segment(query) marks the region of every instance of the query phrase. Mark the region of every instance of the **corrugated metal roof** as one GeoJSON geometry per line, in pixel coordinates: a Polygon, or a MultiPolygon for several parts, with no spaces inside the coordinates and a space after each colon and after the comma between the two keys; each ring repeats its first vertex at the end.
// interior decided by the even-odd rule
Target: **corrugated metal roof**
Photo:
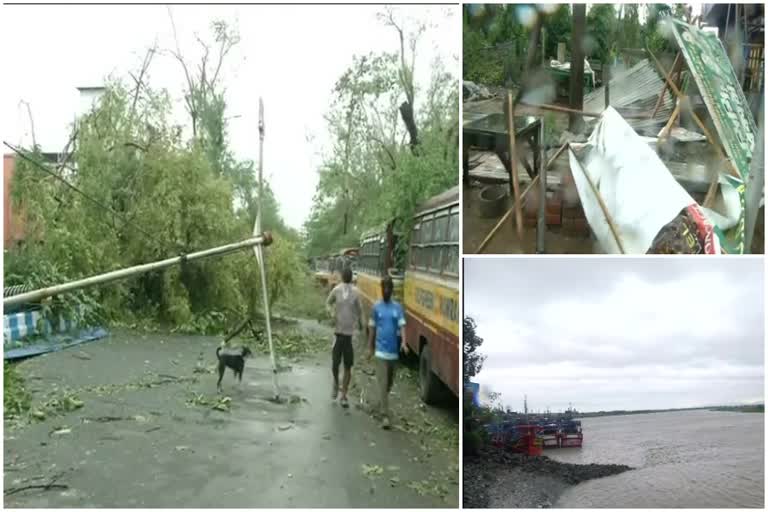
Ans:
{"type": "MultiPolygon", "coordinates": [[[[610,105],[618,110],[630,108],[639,112],[646,112],[650,115],[655,107],[664,82],[649,60],[644,59],[631,68],[618,74],[610,80],[610,105]]],[[[675,105],[675,98],[673,93],[669,92],[664,97],[663,102],[656,115],[653,119],[625,119],[636,131],[655,130],[666,122],[670,117],[675,105]]],[[[593,91],[584,98],[584,112],[602,112],[605,108],[604,86],[593,91]]],[[[590,122],[597,122],[596,118],[590,122]]]]}

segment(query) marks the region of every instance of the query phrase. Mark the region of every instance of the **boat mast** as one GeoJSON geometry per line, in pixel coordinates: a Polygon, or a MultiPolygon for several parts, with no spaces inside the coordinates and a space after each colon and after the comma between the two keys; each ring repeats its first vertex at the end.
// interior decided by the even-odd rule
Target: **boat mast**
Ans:
{"type": "Polygon", "coordinates": [[[528,422],[528,412],[527,399],[527,395],[524,395],[524,411],[526,423],[528,422]]]}

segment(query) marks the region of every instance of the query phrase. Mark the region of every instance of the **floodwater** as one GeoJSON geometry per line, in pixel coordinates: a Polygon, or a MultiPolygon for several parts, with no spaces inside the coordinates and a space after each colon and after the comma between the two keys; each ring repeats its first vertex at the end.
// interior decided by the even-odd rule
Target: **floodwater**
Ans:
{"type": "Polygon", "coordinates": [[[584,446],[580,449],[547,450],[546,454],[556,460],[574,463],[603,463],[626,464],[638,469],[614,476],[588,481],[566,490],[556,503],[556,507],[579,508],[601,507],[622,508],[687,508],[764,507],[764,414],[748,413],[701,411],[677,412],[592,418],[583,419],[584,446]]]}

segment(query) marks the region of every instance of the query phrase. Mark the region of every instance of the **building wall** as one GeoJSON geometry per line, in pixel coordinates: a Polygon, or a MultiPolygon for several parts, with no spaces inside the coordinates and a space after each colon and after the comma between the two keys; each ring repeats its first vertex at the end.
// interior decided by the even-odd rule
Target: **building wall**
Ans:
{"type": "Polygon", "coordinates": [[[15,157],[12,155],[4,155],[3,160],[4,181],[3,186],[4,203],[3,206],[3,223],[4,249],[8,249],[17,241],[23,239],[23,225],[18,211],[16,211],[12,208],[10,193],[12,179],[15,169],[15,157]]]}

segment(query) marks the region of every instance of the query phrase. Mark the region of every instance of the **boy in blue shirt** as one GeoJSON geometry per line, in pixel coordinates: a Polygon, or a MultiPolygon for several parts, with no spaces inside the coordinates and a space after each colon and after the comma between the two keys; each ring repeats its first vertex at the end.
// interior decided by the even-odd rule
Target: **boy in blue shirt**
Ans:
{"type": "Polygon", "coordinates": [[[408,350],[405,340],[405,317],[401,305],[392,299],[393,283],[391,277],[387,276],[381,281],[383,299],[374,305],[369,322],[369,360],[375,353],[376,359],[376,369],[380,395],[380,411],[383,416],[383,428],[389,429],[391,421],[388,403],[388,397],[393,385],[395,367],[401,349],[407,356],[408,350]]]}

